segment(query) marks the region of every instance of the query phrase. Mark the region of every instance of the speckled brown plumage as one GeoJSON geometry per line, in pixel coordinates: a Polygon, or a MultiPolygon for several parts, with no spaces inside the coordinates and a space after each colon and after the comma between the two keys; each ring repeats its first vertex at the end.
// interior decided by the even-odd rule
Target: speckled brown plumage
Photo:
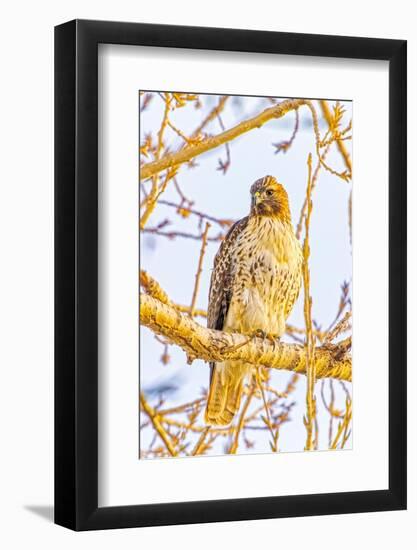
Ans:
{"type": "MultiPolygon", "coordinates": [[[[299,294],[302,277],[302,250],[292,228],[288,197],[284,188],[270,175],[255,181],[251,188],[252,200],[250,214],[233,225],[224,239],[215,257],[209,294],[207,326],[215,329],[251,335],[259,331],[279,337],[285,332],[285,323],[299,294]]],[[[228,425],[239,409],[245,379],[252,372],[252,366],[245,363],[225,361],[211,364],[210,386],[205,418],[208,424],[228,425]]]]}

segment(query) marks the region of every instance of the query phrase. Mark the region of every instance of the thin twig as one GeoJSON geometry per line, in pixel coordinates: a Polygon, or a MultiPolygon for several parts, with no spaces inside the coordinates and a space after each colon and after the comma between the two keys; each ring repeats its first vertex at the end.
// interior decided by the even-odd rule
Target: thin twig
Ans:
{"type": "MultiPolygon", "coordinates": [[[[348,152],[344,143],[340,139],[336,139],[336,143],[339,150],[343,158],[345,165],[351,175],[352,172],[352,164],[350,156],[348,152]]],[[[330,129],[332,125],[333,118],[330,109],[326,100],[320,100],[320,105],[325,119],[330,129]]]]}
{"type": "Polygon", "coordinates": [[[277,143],[273,143],[273,145],[276,149],[274,153],[277,154],[282,151],[282,152],[286,153],[293,143],[297,134],[299,127],[299,113],[298,108],[295,112],[295,122],[293,131],[291,136],[289,140],[285,140],[277,143]]]}
{"type": "MultiPolygon", "coordinates": [[[[300,213],[299,219],[296,230],[296,235],[299,240],[301,235],[303,224],[303,222],[306,215],[307,205],[307,196],[303,203],[300,213]]],[[[311,193],[313,191],[317,183],[318,179],[319,172],[322,165],[319,159],[312,177],[311,189],[311,193]]],[[[325,159],[328,153],[330,146],[329,144],[324,151],[321,156],[322,159],[325,159]]]]}
{"type": "Polygon", "coordinates": [[[161,204],[177,209],[177,211],[184,211],[220,225],[222,227],[229,227],[234,224],[234,220],[217,218],[213,216],[206,214],[205,213],[194,209],[188,206],[185,206],[181,204],[178,204],[162,199],[158,201],[160,205],[161,204]]]}
{"type": "Polygon", "coordinates": [[[140,219],[140,229],[143,230],[150,216],[155,208],[159,198],[166,188],[169,181],[174,177],[177,172],[178,168],[173,167],[167,170],[164,181],[158,189],[157,184],[153,186],[150,193],[147,198],[145,203],[146,207],[144,212],[140,219]]]}
{"type": "Polygon", "coordinates": [[[189,315],[193,318],[196,303],[202,269],[203,260],[207,243],[207,238],[209,229],[211,226],[207,221],[206,223],[205,229],[202,236],[202,242],[198,264],[197,271],[195,277],[195,281],[191,303],[190,308],[189,315]]]}
{"type": "Polygon", "coordinates": [[[252,381],[250,390],[247,396],[244,404],[241,411],[234,436],[233,441],[228,451],[229,454],[235,454],[238,448],[239,442],[239,437],[243,426],[245,422],[245,417],[254,394],[255,388],[256,387],[254,381],[252,381]]]}
{"type": "MultiPolygon", "coordinates": [[[[219,164],[217,170],[222,171],[224,175],[225,175],[230,166],[231,162],[231,160],[230,147],[228,142],[225,142],[226,156],[226,161],[222,161],[220,158],[218,162],[219,164]]],[[[221,129],[224,133],[225,127],[220,114],[218,112],[217,114],[217,118],[219,122],[221,129]]]]}
{"type": "Polygon", "coordinates": [[[260,379],[259,368],[256,371],[256,381],[260,391],[265,412],[266,416],[262,418],[267,427],[270,432],[272,438],[271,449],[273,452],[277,452],[277,447],[278,431],[274,433],[272,422],[263,387],[260,379]]]}
{"type": "MultiPolygon", "coordinates": [[[[141,231],[144,233],[149,233],[160,236],[166,237],[169,239],[174,239],[177,237],[189,239],[194,240],[202,240],[202,234],[194,234],[181,231],[163,231],[156,227],[146,227],[141,231]]],[[[220,233],[216,236],[212,237],[207,237],[207,242],[217,242],[221,241],[224,237],[224,233],[220,233]]]]}
{"type": "Polygon", "coordinates": [[[348,430],[352,417],[352,404],[351,402],[347,397],[346,402],[346,409],[343,420],[339,423],[336,435],[330,447],[332,449],[337,449],[337,445],[341,436],[343,435],[341,448],[343,448],[350,434],[348,430]]]}
{"type": "Polygon", "coordinates": [[[152,161],[141,166],[141,179],[144,180],[170,167],[182,164],[203,153],[218,147],[226,143],[255,128],[258,128],[270,120],[274,119],[278,119],[284,116],[289,112],[303,105],[308,105],[314,113],[314,108],[309,100],[305,99],[290,99],[266,109],[255,116],[239,123],[235,126],[217,135],[208,137],[196,144],[188,145],[177,152],[165,155],[159,160],[152,161]]]}
{"type": "Polygon", "coordinates": [[[304,260],[303,265],[304,301],[304,314],[306,330],[306,366],[307,380],[306,403],[306,414],[304,422],[307,431],[305,450],[312,450],[314,447],[313,436],[313,432],[316,413],[316,406],[314,393],[316,373],[315,370],[314,347],[314,338],[312,330],[312,319],[311,312],[312,300],[310,294],[310,276],[308,262],[310,254],[309,241],[309,231],[312,208],[311,190],[312,186],[312,157],[310,152],[308,159],[308,179],[306,196],[307,202],[307,211],[305,219],[305,235],[303,249],[303,256],[304,260]]]}
{"type": "Polygon", "coordinates": [[[140,402],[143,409],[145,411],[166,447],[171,456],[177,456],[177,452],[174,447],[167,433],[161,424],[160,419],[157,413],[147,402],[143,393],[141,391],[140,396],[140,402]]]}
{"type": "Polygon", "coordinates": [[[203,449],[204,449],[204,445],[205,439],[207,435],[210,430],[210,426],[207,426],[202,432],[194,448],[191,453],[194,456],[200,454],[203,449]]]}
{"type": "Polygon", "coordinates": [[[158,411],[159,415],[162,417],[167,415],[172,414],[183,412],[187,412],[186,411],[202,405],[206,402],[206,398],[202,397],[191,402],[180,405],[176,407],[172,407],[167,409],[162,409],[158,411]]]}
{"type": "Polygon", "coordinates": [[[201,123],[195,130],[192,134],[192,138],[196,138],[202,131],[214,118],[221,113],[224,108],[226,103],[230,96],[222,96],[219,100],[218,104],[212,109],[206,117],[201,123]]]}

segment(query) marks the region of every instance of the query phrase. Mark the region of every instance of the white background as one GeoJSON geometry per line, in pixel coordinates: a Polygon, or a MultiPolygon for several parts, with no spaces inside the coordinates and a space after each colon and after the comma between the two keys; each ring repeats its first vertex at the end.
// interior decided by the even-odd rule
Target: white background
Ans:
{"type": "MultiPolygon", "coordinates": [[[[241,548],[252,548],[265,540],[265,545],[319,548],[343,548],[362,547],[369,539],[377,548],[412,547],[416,539],[415,527],[417,518],[416,480],[416,405],[414,390],[416,382],[414,338],[410,338],[409,361],[409,511],[403,512],[276,520],[212,525],[186,526],[76,534],[53,525],[44,518],[51,517],[53,457],[53,285],[53,193],[53,25],[75,17],[290,31],[403,38],[409,39],[409,151],[415,151],[417,147],[415,96],[417,92],[416,71],[417,41],[411,3],[404,0],[393,5],[387,2],[349,3],[335,12],[333,1],[322,0],[319,6],[299,0],[295,12],[289,4],[261,1],[244,8],[214,0],[202,5],[185,0],[181,4],[162,1],[155,3],[88,1],[67,2],[16,2],[3,13],[2,43],[1,130],[1,188],[0,215],[2,256],[0,309],[1,313],[1,443],[0,474],[2,527],[0,539],[4,547],[89,548],[93,545],[108,548],[120,547],[187,548],[235,545],[241,548]]],[[[409,215],[409,280],[416,281],[416,217],[409,215]]],[[[409,289],[409,335],[416,336],[416,293],[413,285],[409,289]]],[[[416,202],[415,185],[409,187],[409,205],[412,213],[416,202]]],[[[409,181],[416,181],[415,161],[410,154],[409,181]]]]}
{"type": "MultiPolygon", "coordinates": [[[[388,76],[386,63],[277,56],[217,52],[216,56],[196,51],[175,52],[161,48],[102,46],[100,50],[100,153],[101,178],[99,218],[100,251],[99,408],[99,504],[109,506],[131,504],[329,492],[384,489],[388,487],[387,399],[388,365],[387,277],[388,250],[383,236],[377,247],[371,232],[367,231],[370,219],[368,206],[372,204],[372,225],[375,231],[386,234],[388,223],[388,130],[388,117],[380,114],[388,111],[388,76]],[[207,92],[239,93],[243,88],[246,94],[260,94],[260,82],[263,95],[273,95],[278,88],[287,97],[349,97],[354,105],[353,282],[354,341],[353,352],[355,407],[352,450],[341,452],[258,454],[232,457],[220,456],[197,460],[138,460],[137,434],[138,341],[137,310],[138,220],[137,151],[135,146],[138,134],[137,89],[202,89],[207,92]],[[368,346],[372,337],[380,339],[378,347],[368,346]],[[376,99],[373,89],[380,91],[376,99]],[[248,476],[247,471],[259,472],[248,476]]],[[[243,194],[244,174],[239,177],[238,193],[243,194]]]]}

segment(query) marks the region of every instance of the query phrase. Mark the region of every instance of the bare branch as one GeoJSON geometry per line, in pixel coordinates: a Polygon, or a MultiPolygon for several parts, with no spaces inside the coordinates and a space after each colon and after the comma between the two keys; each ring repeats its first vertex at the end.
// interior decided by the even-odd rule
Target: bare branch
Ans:
{"type": "Polygon", "coordinates": [[[178,454],[173,445],[167,433],[163,427],[160,421],[158,414],[147,402],[143,393],[140,393],[140,402],[141,406],[148,416],[154,427],[157,432],[164,443],[167,449],[171,456],[175,456],[178,454]]]}
{"type": "Polygon", "coordinates": [[[140,219],[140,229],[143,230],[150,216],[155,208],[159,198],[163,193],[166,189],[168,183],[175,175],[178,169],[174,168],[170,168],[166,173],[164,181],[158,189],[157,181],[153,186],[150,193],[146,199],[146,207],[144,212],[140,219]]]}
{"type": "Polygon", "coordinates": [[[234,220],[228,219],[217,218],[201,211],[196,210],[188,206],[182,204],[178,204],[162,199],[158,201],[160,204],[174,208],[184,217],[188,217],[188,214],[192,214],[199,217],[201,219],[205,219],[213,222],[223,227],[229,227],[234,224],[234,220]]]}
{"type": "Polygon", "coordinates": [[[245,422],[245,417],[252,399],[254,395],[254,392],[256,387],[254,381],[252,380],[251,386],[245,402],[242,408],[236,428],[233,439],[233,441],[228,451],[229,454],[236,454],[238,448],[239,442],[239,437],[245,422]]]}
{"type": "Polygon", "coordinates": [[[293,132],[289,140],[285,140],[277,143],[272,144],[275,148],[276,149],[274,153],[277,154],[281,152],[286,153],[292,145],[294,141],[298,131],[299,127],[299,113],[298,109],[296,109],[295,114],[295,123],[294,127],[293,132]]]}
{"type": "MultiPolygon", "coordinates": [[[[146,227],[141,231],[144,233],[148,233],[156,235],[165,237],[169,239],[174,239],[177,237],[189,239],[194,240],[201,240],[203,235],[201,234],[195,234],[189,233],[182,231],[164,231],[156,227],[146,227]]],[[[220,231],[216,236],[211,237],[207,237],[207,242],[219,242],[223,239],[225,234],[220,231]]]]}
{"type": "MultiPolygon", "coordinates": [[[[182,314],[174,307],[145,294],[140,295],[140,320],[141,324],[151,329],[154,333],[165,337],[168,342],[179,345],[186,353],[188,357],[194,359],[199,358],[205,361],[221,362],[225,360],[235,360],[276,369],[291,371],[297,373],[306,374],[306,351],[304,345],[290,344],[279,342],[273,343],[266,339],[258,338],[251,338],[239,333],[230,333],[209,329],[197,323],[188,315],[182,314]]],[[[333,345],[328,344],[315,349],[315,356],[316,378],[330,377],[351,382],[351,360],[349,342],[341,344],[333,345]]]]}
{"type": "Polygon", "coordinates": [[[203,153],[218,147],[226,143],[255,128],[259,128],[270,120],[281,118],[287,113],[303,105],[307,105],[314,110],[314,108],[309,100],[305,99],[290,99],[284,101],[265,110],[253,117],[243,121],[231,128],[215,136],[209,137],[194,145],[189,145],[174,153],[165,155],[160,159],[144,164],[140,169],[141,180],[149,178],[166,169],[186,162],[203,153]]]}
{"type": "Polygon", "coordinates": [[[201,435],[196,444],[192,452],[191,453],[193,456],[201,454],[204,449],[204,445],[205,439],[207,435],[210,430],[210,426],[206,426],[202,431],[201,435]]]}
{"type": "Polygon", "coordinates": [[[346,442],[350,435],[349,427],[352,419],[352,403],[350,399],[346,397],[346,410],[342,421],[339,423],[336,435],[330,447],[332,449],[337,449],[340,438],[343,434],[342,442],[339,448],[344,448],[346,442]]]}
{"type": "Polygon", "coordinates": [[[193,318],[195,309],[197,297],[202,269],[203,260],[207,243],[207,237],[210,225],[207,221],[206,226],[202,238],[202,243],[199,258],[197,271],[195,277],[195,283],[193,291],[192,299],[190,307],[189,315],[193,318]]]}
{"type": "Polygon", "coordinates": [[[215,118],[222,112],[226,103],[230,96],[222,96],[219,100],[218,104],[212,109],[206,117],[201,123],[195,130],[192,134],[192,138],[195,138],[200,135],[203,129],[215,118]]]}
{"type": "MultiPolygon", "coordinates": [[[[345,165],[351,175],[352,172],[352,165],[350,156],[343,141],[339,139],[336,139],[336,143],[339,150],[343,158],[345,165]]],[[[320,104],[324,118],[328,124],[329,128],[331,127],[333,117],[330,111],[330,109],[326,100],[320,100],[320,104]]]]}
{"type": "Polygon", "coordinates": [[[314,447],[313,432],[316,416],[316,404],[314,391],[316,379],[314,355],[315,351],[315,341],[313,333],[311,312],[312,304],[312,299],[310,295],[310,281],[309,260],[310,254],[309,235],[310,221],[312,209],[312,201],[311,197],[312,189],[312,156],[310,152],[308,159],[308,179],[306,195],[307,207],[307,212],[305,218],[305,235],[303,247],[303,275],[304,297],[304,312],[306,335],[306,349],[307,379],[306,402],[306,415],[304,419],[307,434],[305,450],[312,450],[314,447]]]}

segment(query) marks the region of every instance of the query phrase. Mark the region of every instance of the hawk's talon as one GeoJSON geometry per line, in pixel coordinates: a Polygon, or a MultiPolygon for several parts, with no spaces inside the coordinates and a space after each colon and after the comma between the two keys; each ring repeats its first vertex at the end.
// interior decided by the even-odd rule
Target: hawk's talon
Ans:
{"type": "Polygon", "coordinates": [[[280,337],[276,335],[270,333],[266,335],[268,336],[267,337],[274,346],[278,341],[279,344],[280,338],[280,337]]]}
{"type": "Polygon", "coordinates": [[[267,337],[267,333],[263,330],[261,329],[257,329],[253,334],[253,338],[257,338],[256,337],[264,339],[267,337]]]}
{"type": "Polygon", "coordinates": [[[261,329],[257,329],[253,334],[253,337],[258,337],[263,339],[264,340],[268,339],[274,346],[278,342],[280,342],[280,337],[271,333],[267,333],[267,332],[261,329]]]}

